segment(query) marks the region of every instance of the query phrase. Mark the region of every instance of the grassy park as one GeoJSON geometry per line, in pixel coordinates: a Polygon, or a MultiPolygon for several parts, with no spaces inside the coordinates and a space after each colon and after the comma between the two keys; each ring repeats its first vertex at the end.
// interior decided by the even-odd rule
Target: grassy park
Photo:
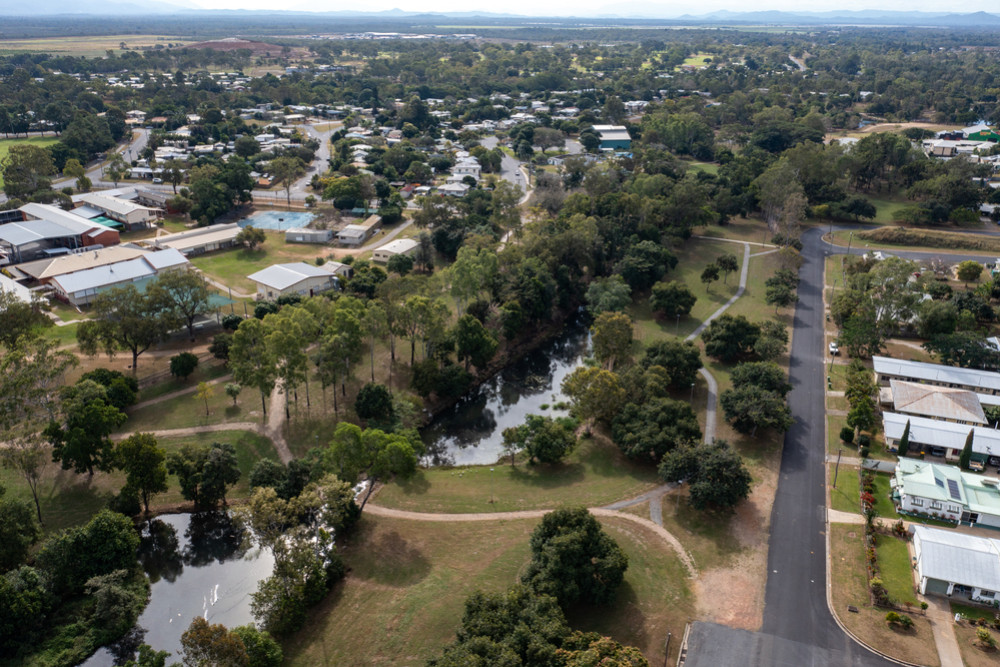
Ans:
{"type": "MultiPolygon", "coordinates": [[[[343,554],[351,568],[346,580],[315,609],[305,627],[286,644],[286,664],[356,666],[379,664],[406,666],[423,665],[453,639],[461,619],[465,598],[474,591],[501,592],[516,582],[529,559],[528,540],[538,520],[506,520],[491,522],[426,523],[376,517],[366,514],[343,554]],[[358,632],[358,628],[379,629],[371,632],[358,632]]],[[[616,600],[609,608],[598,610],[581,609],[569,617],[571,627],[605,633],[620,641],[640,647],[653,664],[663,664],[663,643],[668,631],[679,637],[692,610],[691,596],[685,585],[683,565],[657,537],[625,520],[603,520],[604,527],[629,555],[629,568],[616,600]]]]}
{"type": "Polygon", "coordinates": [[[635,464],[624,457],[616,446],[605,438],[587,438],[581,440],[575,451],[562,463],[550,465],[542,464],[531,466],[521,461],[514,467],[507,463],[500,463],[494,466],[476,466],[457,468],[426,468],[419,470],[413,478],[388,484],[376,496],[378,504],[388,507],[421,512],[461,513],[480,512],[502,512],[576,505],[595,507],[639,495],[660,483],[655,470],[650,466],[635,464]]]}
{"type": "Polygon", "coordinates": [[[256,250],[238,249],[208,254],[192,259],[192,263],[210,277],[243,293],[252,294],[257,287],[245,277],[275,263],[303,261],[311,262],[317,257],[324,257],[324,247],[307,244],[290,244],[285,242],[283,232],[267,232],[267,241],[256,250]]]}

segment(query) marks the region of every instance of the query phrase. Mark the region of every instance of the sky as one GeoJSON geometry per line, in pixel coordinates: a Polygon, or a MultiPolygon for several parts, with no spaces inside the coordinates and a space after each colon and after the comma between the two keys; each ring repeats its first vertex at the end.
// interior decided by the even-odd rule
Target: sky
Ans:
{"type": "Polygon", "coordinates": [[[686,14],[699,15],[718,10],[745,11],[775,10],[796,11],[862,10],[866,9],[965,13],[984,11],[1000,13],[1000,5],[994,0],[973,0],[954,6],[931,0],[842,0],[834,5],[818,0],[771,0],[750,5],[743,0],[700,0],[696,2],[647,2],[640,0],[613,3],[606,0],[549,0],[541,4],[535,0],[506,0],[501,3],[478,0],[422,0],[410,3],[399,0],[368,0],[363,3],[290,0],[283,2],[279,0],[191,0],[190,4],[212,9],[291,9],[303,11],[383,11],[397,8],[409,11],[432,12],[460,12],[477,11],[518,14],[530,16],[592,16],[607,15],[667,18],[686,14]]]}

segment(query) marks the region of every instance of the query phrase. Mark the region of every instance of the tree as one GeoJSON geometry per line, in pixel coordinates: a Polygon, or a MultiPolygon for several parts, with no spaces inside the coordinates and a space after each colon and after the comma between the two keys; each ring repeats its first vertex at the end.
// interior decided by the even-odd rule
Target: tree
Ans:
{"type": "Polygon", "coordinates": [[[783,398],[776,393],[755,385],[747,385],[722,392],[720,400],[726,419],[731,422],[736,431],[755,437],[758,428],[771,429],[782,432],[789,430],[793,422],[790,410],[783,398]]]}
{"type": "Polygon", "coordinates": [[[793,388],[788,381],[784,370],[774,362],[747,362],[738,364],[733,370],[731,380],[734,387],[757,386],[783,397],[793,388]]]}
{"type": "Polygon", "coordinates": [[[255,318],[250,318],[242,322],[233,336],[233,341],[230,350],[230,366],[233,370],[233,378],[243,386],[252,386],[260,391],[263,414],[266,418],[267,411],[266,402],[274,388],[277,377],[276,363],[270,354],[266,341],[266,328],[262,321],[255,318]]]}
{"type": "Polygon", "coordinates": [[[5,324],[0,329],[0,343],[8,348],[12,348],[19,337],[24,336],[32,337],[36,335],[39,329],[54,325],[42,310],[40,302],[24,302],[11,291],[0,290],[0,320],[5,324]]]}
{"type": "Polygon", "coordinates": [[[97,295],[93,302],[91,319],[80,324],[77,331],[77,338],[81,351],[94,357],[100,350],[111,356],[120,348],[132,353],[132,372],[136,376],[138,358],[153,345],[163,340],[176,323],[171,314],[161,310],[159,304],[147,294],[140,292],[132,283],[122,287],[111,287],[97,295]]]}
{"type": "Polygon", "coordinates": [[[576,445],[576,439],[571,427],[564,422],[547,417],[528,415],[524,424],[503,430],[504,448],[511,452],[513,461],[513,453],[518,450],[526,451],[530,460],[548,464],[560,462],[576,445]]]}
{"type": "Polygon", "coordinates": [[[138,649],[138,654],[136,660],[130,660],[124,663],[124,667],[166,667],[166,659],[171,654],[167,651],[155,651],[147,644],[141,644],[138,649]]]}
{"type": "Polygon", "coordinates": [[[640,291],[648,289],[662,277],[664,273],[676,266],[678,260],[669,250],[654,242],[646,240],[631,246],[627,249],[618,267],[618,271],[631,288],[636,291],[640,291]]]}
{"type": "Polygon", "coordinates": [[[274,183],[283,187],[286,192],[286,203],[290,207],[290,191],[295,182],[306,174],[306,167],[302,160],[296,157],[286,156],[282,156],[273,160],[268,163],[268,169],[272,177],[274,183]]]}
{"type": "Polygon", "coordinates": [[[970,466],[974,436],[974,429],[970,429],[959,457],[959,464],[961,469],[965,470],[969,470],[970,466]]]}
{"type": "Polygon", "coordinates": [[[612,369],[617,361],[626,361],[630,360],[633,337],[633,323],[631,317],[624,313],[616,312],[606,312],[598,315],[591,328],[594,354],[598,361],[612,369]]]}
{"type": "Polygon", "coordinates": [[[466,599],[463,617],[454,642],[446,647],[441,656],[428,662],[433,667],[467,667],[471,665],[558,665],[557,658],[558,648],[570,631],[558,601],[552,596],[538,594],[526,586],[517,585],[504,592],[496,593],[476,592],[466,599]]]}
{"type": "Polygon", "coordinates": [[[619,275],[615,275],[605,278],[598,278],[589,284],[585,298],[588,305],[588,311],[595,317],[604,312],[616,312],[623,311],[631,302],[631,289],[619,275]]]}
{"type": "Polygon", "coordinates": [[[167,468],[170,473],[176,475],[181,486],[182,497],[193,502],[198,509],[212,509],[221,501],[225,505],[227,488],[239,481],[241,475],[234,448],[228,444],[213,443],[210,448],[191,445],[184,445],[180,450],[169,455],[167,461],[167,468]]]}
{"type": "Polygon", "coordinates": [[[355,403],[355,409],[359,417],[367,421],[374,421],[382,423],[388,423],[392,421],[394,411],[391,394],[385,385],[373,383],[366,383],[358,393],[355,403]]]}
{"type": "Polygon", "coordinates": [[[938,334],[923,344],[924,349],[937,356],[941,363],[966,368],[993,370],[1000,368],[1000,352],[984,344],[982,334],[974,331],[961,331],[948,334],[938,334]]]}
{"type": "Polygon", "coordinates": [[[172,186],[174,195],[177,195],[177,186],[183,182],[185,176],[183,163],[176,159],[171,159],[164,162],[161,168],[161,173],[172,186]]]}
{"type": "Polygon", "coordinates": [[[653,285],[650,298],[650,304],[654,310],[660,312],[667,318],[673,318],[688,315],[696,301],[696,297],[685,284],[675,281],[659,282],[653,285]]]}
{"type": "Polygon", "coordinates": [[[739,264],[736,255],[732,254],[723,254],[717,258],[715,264],[723,272],[724,284],[727,283],[729,273],[739,270],[739,264]]]}
{"type": "Polygon", "coordinates": [[[61,421],[51,420],[44,433],[53,446],[52,461],[61,463],[63,469],[72,469],[78,473],[88,472],[92,476],[95,469],[108,470],[113,467],[113,446],[109,436],[115,429],[126,421],[126,415],[108,401],[106,388],[91,380],[82,380],[76,384],[64,388],[61,393],[61,421]]]}
{"type": "Polygon", "coordinates": [[[155,437],[148,433],[135,433],[119,443],[114,449],[115,467],[126,473],[126,487],[137,492],[142,502],[146,514],[149,515],[149,501],[153,495],[167,491],[167,482],[166,453],[158,444],[155,437]]]}
{"type": "Polygon", "coordinates": [[[235,242],[244,246],[251,251],[256,250],[257,246],[262,245],[266,240],[266,233],[262,230],[249,225],[242,228],[235,238],[235,242]]]}
{"type": "Polygon", "coordinates": [[[104,168],[104,174],[113,181],[115,186],[129,174],[129,167],[121,153],[116,152],[111,157],[104,168]]]}
{"type": "Polygon", "coordinates": [[[709,263],[704,269],[700,277],[701,282],[706,285],[707,288],[710,288],[711,283],[719,279],[720,268],[715,263],[709,263]]]}
{"type": "Polygon", "coordinates": [[[386,433],[380,430],[368,428],[363,431],[357,426],[342,422],[336,427],[329,447],[324,454],[324,458],[338,478],[352,484],[356,483],[363,478],[368,482],[364,497],[360,506],[362,511],[377,483],[394,477],[407,478],[416,472],[418,457],[424,450],[417,434],[386,433]]]}
{"type": "Polygon", "coordinates": [[[391,273],[395,273],[401,276],[405,276],[413,269],[414,263],[414,257],[404,254],[395,254],[387,261],[387,270],[391,273]]]}
{"type": "Polygon", "coordinates": [[[71,596],[82,592],[88,581],[95,577],[122,570],[134,571],[137,565],[136,553],[140,540],[132,520],[121,514],[105,509],[100,511],[85,525],[64,530],[48,538],[42,545],[35,557],[35,565],[49,578],[48,587],[50,592],[60,596],[71,596]]]}
{"type": "Polygon", "coordinates": [[[96,636],[102,641],[109,641],[119,638],[132,627],[147,602],[146,591],[129,585],[132,573],[125,569],[90,578],[85,584],[84,593],[92,603],[89,620],[95,627],[100,629],[96,636]]]}
{"type": "Polygon", "coordinates": [[[230,382],[225,384],[224,390],[227,396],[233,400],[233,405],[236,406],[237,404],[237,399],[242,390],[242,386],[238,383],[234,382],[230,382]]]}
{"type": "Polygon", "coordinates": [[[978,281],[984,269],[983,265],[974,260],[966,260],[959,263],[956,269],[956,274],[959,280],[963,281],[968,289],[968,283],[978,281]]]}
{"type": "Polygon", "coordinates": [[[608,604],[613,600],[628,567],[628,557],[611,537],[605,533],[597,519],[584,508],[563,508],[546,514],[534,531],[530,542],[532,558],[521,581],[539,594],[555,597],[563,608],[571,608],[578,604],[608,604]]]}
{"type": "Polygon", "coordinates": [[[910,427],[910,420],[907,419],[902,436],[898,442],[897,451],[897,456],[901,458],[907,455],[909,449],[910,427]]]}
{"type": "Polygon", "coordinates": [[[625,646],[610,638],[594,632],[585,633],[577,631],[564,640],[562,646],[556,653],[563,667],[594,667],[598,665],[605,665],[609,667],[650,667],[648,661],[638,648],[631,646],[625,646]]]}
{"type": "Polygon", "coordinates": [[[0,172],[4,185],[4,191],[9,199],[29,200],[34,194],[51,189],[51,176],[57,172],[49,152],[36,144],[11,144],[6,156],[0,162],[0,172]]]}
{"type": "Polygon", "coordinates": [[[725,313],[712,321],[702,334],[706,354],[726,363],[732,363],[751,354],[761,333],[761,326],[750,322],[742,315],[734,316],[725,313]]]}
{"type": "Polygon", "coordinates": [[[561,386],[562,390],[574,403],[574,410],[582,419],[609,422],[618,412],[625,400],[625,393],[618,376],[612,372],[602,369],[587,367],[578,367],[564,379],[561,386]]]}
{"type": "Polygon", "coordinates": [[[198,358],[195,354],[188,352],[183,352],[170,358],[170,369],[171,375],[186,380],[194,371],[197,367],[199,362],[198,358]]]}
{"type": "Polygon", "coordinates": [[[59,388],[66,370],[77,363],[76,357],[69,353],[57,351],[55,342],[42,339],[19,338],[0,359],[0,442],[5,443],[0,449],[0,464],[14,472],[24,480],[32,494],[39,522],[42,521],[39,497],[39,485],[48,455],[44,430],[51,420],[58,415],[59,388]]]}
{"type": "Polygon", "coordinates": [[[797,299],[794,291],[788,285],[781,283],[766,286],[765,302],[769,305],[774,305],[776,315],[779,308],[787,307],[793,304],[797,299]]]}
{"type": "Polygon", "coordinates": [[[157,305],[160,312],[171,313],[173,317],[186,325],[190,339],[194,341],[194,322],[201,315],[209,311],[210,292],[206,281],[197,271],[188,270],[184,271],[168,271],[160,274],[147,287],[146,294],[157,305]]]}
{"type": "Polygon", "coordinates": [[[640,404],[628,403],[612,421],[612,438],[625,455],[633,459],[655,463],[659,462],[664,455],[681,444],[700,441],[702,437],[696,414],[690,404],[665,397],[657,397],[640,404]]]}
{"type": "Polygon", "coordinates": [[[214,396],[214,388],[210,383],[203,381],[198,383],[197,388],[196,398],[203,401],[205,405],[206,415],[207,417],[209,414],[209,399],[214,396]]]}
{"type": "Polygon", "coordinates": [[[194,618],[188,628],[181,637],[182,653],[182,664],[186,667],[249,667],[250,663],[246,648],[239,636],[229,631],[223,624],[210,624],[200,616],[194,618]]]}
{"type": "Polygon", "coordinates": [[[459,359],[464,360],[466,371],[471,363],[481,370],[487,366],[497,350],[498,342],[492,333],[484,327],[480,321],[470,314],[465,314],[458,319],[455,329],[456,352],[459,359]]]}
{"type": "Polygon", "coordinates": [[[5,496],[6,489],[0,485],[0,573],[16,568],[26,560],[30,548],[38,539],[41,535],[40,525],[31,511],[31,506],[27,503],[5,496]]]}
{"type": "Polygon", "coordinates": [[[675,388],[688,388],[695,382],[698,372],[702,367],[700,352],[693,342],[670,339],[655,342],[648,347],[644,356],[640,363],[643,368],[648,369],[655,366],[669,369],[670,385],[675,388]]]}
{"type": "Polygon", "coordinates": [[[669,482],[687,481],[689,487],[689,500],[692,506],[700,510],[710,507],[730,508],[749,496],[752,478],[741,457],[724,440],[713,440],[712,444],[684,446],[666,455],[658,468],[661,478],[669,482]]]}
{"type": "Polygon", "coordinates": [[[240,639],[244,645],[248,656],[248,667],[280,667],[283,660],[283,651],[277,641],[266,631],[261,631],[251,625],[233,627],[231,633],[240,639]]]}
{"type": "Polygon", "coordinates": [[[260,145],[256,139],[251,134],[245,134],[235,140],[234,152],[242,158],[247,159],[260,152],[260,145]]]}
{"type": "Polygon", "coordinates": [[[386,311],[381,305],[374,301],[368,301],[365,312],[361,320],[362,325],[369,337],[369,353],[370,359],[371,381],[375,382],[374,359],[374,353],[377,340],[385,336],[388,332],[388,325],[386,311]]]}

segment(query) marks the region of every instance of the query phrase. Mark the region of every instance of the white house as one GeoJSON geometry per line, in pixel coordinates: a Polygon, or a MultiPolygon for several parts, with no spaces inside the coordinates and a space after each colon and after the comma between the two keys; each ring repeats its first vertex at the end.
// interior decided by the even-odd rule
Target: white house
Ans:
{"type": "Polygon", "coordinates": [[[464,158],[458,161],[451,170],[453,175],[462,177],[469,176],[478,181],[480,179],[481,167],[479,163],[475,158],[464,158]]]}
{"type": "Polygon", "coordinates": [[[946,460],[950,462],[957,462],[970,432],[973,434],[971,468],[982,470],[989,456],[1000,456],[1000,431],[987,427],[962,424],[924,417],[888,412],[883,415],[883,426],[886,442],[890,450],[896,449],[904,431],[906,422],[910,423],[909,441],[911,450],[933,448],[944,448],[946,460]]]}
{"type": "Polygon", "coordinates": [[[399,255],[407,255],[412,256],[416,251],[419,246],[419,242],[413,239],[396,239],[374,250],[372,259],[376,262],[387,263],[392,256],[399,255]]]}
{"type": "Polygon", "coordinates": [[[893,491],[893,501],[902,511],[954,521],[1000,528],[1000,479],[961,471],[958,467],[932,463],[904,457],[899,460],[891,484],[893,491]]]}
{"type": "Polygon", "coordinates": [[[977,394],[969,390],[916,383],[892,379],[889,387],[880,389],[880,398],[883,405],[891,405],[893,412],[967,425],[986,425],[987,421],[977,394]]]}
{"type": "Polygon", "coordinates": [[[247,277],[257,285],[256,299],[272,299],[292,294],[311,295],[335,288],[337,284],[337,280],[332,272],[322,267],[301,262],[272,265],[247,277]]]}
{"type": "Polygon", "coordinates": [[[341,244],[355,246],[360,246],[367,238],[369,231],[367,226],[351,224],[346,226],[338,232],[337,239],[341,244]]]}
{"type": "MultiPolygon", "coordinates": [[[[88,305],[99,293],[112,287],[122,287],[131,283],[145,283],[164,272],[190,268],[190,263],[179,251],[170,248],[149,253],[144,251],[138,257],[64,273],[54,276],[48,282],[54,289],[57,297],[77,307],[88,305]]],[[[83,259],[87,260],[87,255],[83,255],[83,259]]]]}
{"type": "Polygon", "coordinates": [[[467,184],[461,183],[450,183],[437,187],[437,192],[442,195],[457,197],[464,197],[468,192],[470,188],[467,184]]]}
{"type": "Polygon", "coordinates": [[[1000,540],[914,525],[912,529],[914,560],[921,594],[954,595],[966,595],[972,600],[987,604],[995,604],[1000,598],[1000,540]]]}
{"type": "Polygon", "coordinates": [[[876,383],[882,386],[888,386],[893,379],[938,386],[965,389],[980,394],[1000,395],[1000,373],[921,362],[910,361],[878,356],[873,356],[873,368],[876,375],[876,383]]]}

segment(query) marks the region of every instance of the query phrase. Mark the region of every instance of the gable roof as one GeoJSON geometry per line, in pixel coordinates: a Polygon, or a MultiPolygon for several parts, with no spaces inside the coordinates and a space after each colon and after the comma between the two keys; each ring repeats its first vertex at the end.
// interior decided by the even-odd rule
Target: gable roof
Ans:
{"type": "Polygon", "coordinates": [[[975,393],[967,390],[914,383],[892,379],[890,383],[895,411],[944,419],[953,419],[967,423],[986,424],[987,421],[979,400],[975,393]]]}
{"type": "Polygon", "coordinates": [[[331,272],[320,267],[302,262],[296,263],[275,264],[248,276],[248,280],[279,290],[283,290],[293,286],[309,278],[318,277],[332,278],[331,272]]]}
{"type": "Polygon", "coordinates": [[[65,255],[53,258],[34,261],[19,265],[19,269],[26,274],[38,280],[42,280],[59,275],[119,262],[135,258],[148,252],[140,248],[127,245],[120,245],[101,249],[65,255]]]}
{"type": "Polygon", "coordinates": [[[992,591],[1000,590],[1000,540],[981,537],[915,525],[914,530],[914,547],[921,576],[971,586],[992,591]]]}
{"type": "Polygon", "coordinates": [[[910,361],[878,356],[873,356],[873,368],[876,374],[910,378],[923,381],[974,387],[991,391],[1000,390],[1000,373],[920,362],[910,361]]]}

